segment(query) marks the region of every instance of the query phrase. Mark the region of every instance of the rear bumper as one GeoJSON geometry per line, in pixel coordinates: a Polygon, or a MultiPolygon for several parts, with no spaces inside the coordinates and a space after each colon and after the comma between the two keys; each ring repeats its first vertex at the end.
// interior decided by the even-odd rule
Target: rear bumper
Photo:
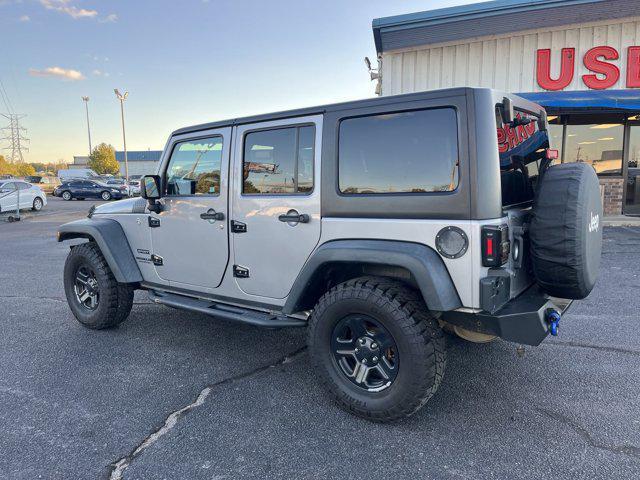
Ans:
{"type": "Polygon", "coordinates": [[[527,345],[538,346],[550,332],[549,324],[547,320],[547,311],[554,310],[562,314],[573,304],[571,300],[551,298],[534,285],[493,314],[487,312],[471,313],[460,311],[443,312],[441,319],[450,324],[472,331],[496,336],[508,341],[527,345]]]}

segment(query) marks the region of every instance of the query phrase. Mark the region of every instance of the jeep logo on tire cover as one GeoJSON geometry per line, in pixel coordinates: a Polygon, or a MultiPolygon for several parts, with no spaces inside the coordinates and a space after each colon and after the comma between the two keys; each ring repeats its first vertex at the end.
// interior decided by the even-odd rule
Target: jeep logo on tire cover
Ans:
{"type": "Polygon", "coordinates": [[[592,213],[591,211],[590,216],[591,219],[588,228],[589,233],[593,232],[597,232],[599,227],[599,215],[593,215],[593,211],[592,213]]]}

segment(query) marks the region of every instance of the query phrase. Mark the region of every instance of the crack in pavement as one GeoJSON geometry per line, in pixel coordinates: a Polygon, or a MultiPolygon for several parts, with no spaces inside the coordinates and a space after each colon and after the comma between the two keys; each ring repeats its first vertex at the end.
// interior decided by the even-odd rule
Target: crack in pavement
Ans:
{"type": "MultiPolygon", "coordinates": [[[[35,300],[33,299],[42,300],[46,300],[53,301],[61,303],[68,303],[66,298],[58,297],[38,296],[16,295],[0,295],[0,300],[7,299],[18,299],[35,300]]],[[[134,301],[133,304],[136,305],[157,305],[150,301],[134,301]]]]}
{"type": "Polygon", "coordinates": [[[631,349],[627,349],[618,347],[593,344],[580,342],[570,341],[554,341],[544,344],[547,346],[562,346],[578,348],[584,348],[591,349],[613,353],[620,353],[632,355],[640,356],[640,351],[631,349]]]}
{"type": "Polygon", "coordinates": [[[63,303],[67,303],[67,300],[62,298],[56,297],[38,296],[16,295],[0,295],[0,299],[21,299],[34,300],[32,299],[54,301],[63,303]]]}
{"type": "Polygon", "coordinates": [[[194,401],[183,407],[173,412],[167,416],[162,426],[158,428],[144,438],[129,454],[110,464],[109,480],[122,480],[124,472],[136,458],[163,436],[171,431],[176,425],[180,418],[188,413],[192,410],[201,406],[215,388],[230,384],[253,376],[275,367],[289,363],[305,351],[307,347],[305,346],[291,353],[290,353],[271,364],[265,365],[241,374],[226,378],[212,384],[208,385],[201,390],[194,401]]]}
{"type": "Polygon", "coordinates": [[[587,444],[591,447],[617,454],[640,459],[640,448],[633,445],[616,445],[612,446],[597,442],[588,430],[573,420],[559,413],[538,407],[534,409],[552,419],[561,423],[569,427],[582,437],[587,444]]]}

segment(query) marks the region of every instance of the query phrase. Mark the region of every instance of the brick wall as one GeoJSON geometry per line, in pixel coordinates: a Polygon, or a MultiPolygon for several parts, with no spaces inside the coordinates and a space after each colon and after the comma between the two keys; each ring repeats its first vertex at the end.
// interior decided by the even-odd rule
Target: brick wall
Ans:
{"type": "Polygon", "coordinates": [[[620,178],[600,178],[601,195],[603,200],[603,208],[605,216],[613,216],[622,214],[623,190],[624,180],[620,178]]]}

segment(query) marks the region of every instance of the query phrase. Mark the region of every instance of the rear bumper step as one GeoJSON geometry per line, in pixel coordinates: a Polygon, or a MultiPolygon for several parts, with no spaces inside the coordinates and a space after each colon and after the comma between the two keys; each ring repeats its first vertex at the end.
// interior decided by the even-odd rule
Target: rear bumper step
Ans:
{"type": "Polygon", "coordinates": [[[472,331],[497,336],[505,340],[521,344],[535,346],[539,345],[551,331],[550,324],[548,320],[549,313],[555,311],[561,315],[568,309],[572,302],[571,300],[551,298],[534,285],[493,314],[487,312],[471,313],[456,311],[443,312],[441,319],[445,322],[472,331]]]}
{"type": "Polygon", "coordinates": [[[169,293],[150,290],[149,293],[150,300],[156,303],[176,308],[198,312],[222,319],[244,323],[262,327],[274,328],[295,327],[304,327],[308,324],[303,320],[297,319],[284,316],[231,306],[214,302],[210,300],[201,299],[169,293]]]}

